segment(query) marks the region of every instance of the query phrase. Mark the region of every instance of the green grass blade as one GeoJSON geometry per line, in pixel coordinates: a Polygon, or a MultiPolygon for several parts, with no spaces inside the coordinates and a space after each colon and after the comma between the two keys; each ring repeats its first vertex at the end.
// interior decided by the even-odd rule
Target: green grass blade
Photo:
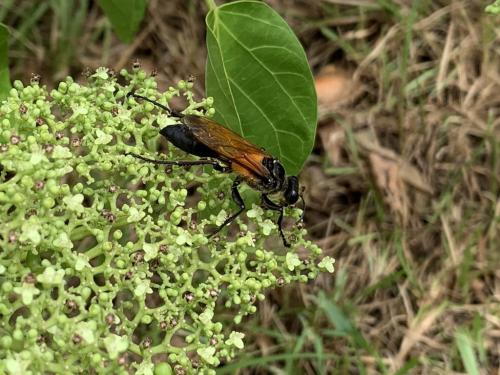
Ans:
{"type": "Polygon", "coordinates": [[[9,34],[8,30],[6,26],[0,23],[0,100],[5,98],[8,94],[11,86],[9,75],[8,50],[8,38],[9,34]]]}
{"type": "Polygon", "coordinates": [[[473,344],[471,338],[465,331],[461,330],[456,332],[455,337],[456,344],[458,348],[463,364],[466,370],[468,375],[480,375],[479,367],[475,353],[473,348],[473,344]]]}

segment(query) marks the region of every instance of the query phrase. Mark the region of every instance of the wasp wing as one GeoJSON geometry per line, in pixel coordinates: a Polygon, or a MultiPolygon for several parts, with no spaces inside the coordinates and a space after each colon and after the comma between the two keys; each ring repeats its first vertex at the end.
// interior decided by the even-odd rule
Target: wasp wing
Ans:
{"type": "Polygon", "coordinates": [[[254,174],[259,176],[266,177],[270,177],[270,171],[261,163],[265,157],[273,157],[256,146],[242,138],[241,136],[227,128],[215,122],[203,117],[186,115],[183,119],[184,124],[189,127],[196,139],[226,159],[230,161],[238,164],[254,174]]]}

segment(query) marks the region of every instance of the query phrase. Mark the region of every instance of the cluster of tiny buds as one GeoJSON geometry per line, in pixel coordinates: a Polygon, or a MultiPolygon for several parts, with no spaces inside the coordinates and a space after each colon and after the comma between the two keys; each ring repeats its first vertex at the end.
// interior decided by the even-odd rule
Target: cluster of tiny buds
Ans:
{"type": "Polygon", "coordinates": [[[71,145],[74,147],[80,147],[82,143],[82,140],[78,137],[74,136],[76,137],[72,137],[71,141],[71,145]]]}
{"type": "Polygon", "coordinates": [[[144,348],[150,348],[152,344],[152,339],[150,337],[146,337],[143,341],[142,343],[144,348]]]}
{"type": "Polygon", "coordinates": [[[36,216],[37,215],[37,211],[36,209],[32,207],[27,210],[25,214],[25,218],[28,219],[33,216],[36,216]]]}
{"type": "Polygon", "coordinates": [[[68,310],[73,311],[75,311],[77,309],[77,305],[75,301],[73,300],[67,300],[65,304],[68,309],[68,310]]]}
{"type": "Polygon", "coordinates": [[[184,299],[188,302],[192,302],[194,299],[194,294],[190,292],[185,292],[184,295],[184,299]]]}
{"type": "Polygon", "coordinates": [[[19,142],[20,144],[21,138],[17,135],[12,135],[10,138],[10,143],[13,145],[17,145],[19,142]]]}
{"type": "Polygon", "coordinates": [[[115,323],[115,316],[112,314],[110,313],[106,315],[105,320],[107,324],[111,326],[112,325],[115,323]]]}
{"type": "Polygon", "coordinates": [[[107,210],[103,210],[101,214],[107,221],[111,223],[115,222],[116,218],[116,217],[111,211],[107,210]]]}
{"type": "Polygon", "coordinates": [[[277,286],[281,287],[282,286],[285,284],[285,279],[282,277],[278,277],[278,278],[276,282],[277,286]]]}
{"type": "Polygon", "coordinates": [[[171,328],[176,327],[178,323],[177,319],[173,318],[172,318],[168,321],[163,321],[159,323],[159,325],[160,329],[165,330],[171,328]]]}
{"type": "Polygon", "coordinates": [[[15,243],[17,240],[17,235],[13,232],[9,232],[8,237],[8,242],[11,243],[15,243]]]}
{"type": "Polygon", "coordinates": [[[37,280],[35,275],[32,273],[28,273],[24,278],[24,282],[30,284],[35,284],[37,280]]]}
{"type": "Polygon", "coordinates": [[[135,252],[132,257],[132,260],[135,265],[142,263],[144,260],[144,251],[140,250],[140,251],[135,252]]]}
{"type": "Polygon", "coordinates": [[[53,151],[54,147],[53,145],[49,144],[45,144],[43,147],[44,151],[47,153],[51,153],[53,151]]]}
{"type": "Polygon", "coordinates": [[[175,365],[174,367],[174,371],[176,375],[184,375],[186,374],[186,370],[180,365],[175,365]]]}
{"type": "Polygon", "coordinates": [[[40,83],[41,77],[39,74],[33,73],[31,74],[30,83],[33,85],[38,85],[40,83]]]}
{"type": "Polygon", "coordinates": [[[76,334],[74,334],[72,338],[73,343],[76,345],[81,343],[82,339],[80,335],[76,334]]]}

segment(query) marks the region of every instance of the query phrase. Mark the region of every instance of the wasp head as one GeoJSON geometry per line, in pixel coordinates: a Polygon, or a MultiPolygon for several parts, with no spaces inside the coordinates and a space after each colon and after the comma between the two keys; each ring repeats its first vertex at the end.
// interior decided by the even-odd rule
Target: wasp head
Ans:
{"type": "Polygon", "coordinates": [[[271,176],[265,183],[267,189],[274,192],[283,192],[283,196],[286,202],[289,205],[296,203],[300,195],[300,190],[298,178],[295,176],[286,177],[285,170],[279,160],[272,158],[264,158],[263,163],[269,171],[271,176]]]}
{"type": "Polygon", "coordinates": [[[286,188],[283,195],[286,201],[289,205],[296,203],[299,198],[300,194],[299,189],[299,182],[297,176],[288,176],[287,181],[286,188]]]}

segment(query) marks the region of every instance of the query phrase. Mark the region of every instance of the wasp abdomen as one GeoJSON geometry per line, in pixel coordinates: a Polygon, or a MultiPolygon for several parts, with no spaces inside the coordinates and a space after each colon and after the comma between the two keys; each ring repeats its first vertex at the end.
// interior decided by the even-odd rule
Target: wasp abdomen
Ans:
{"type": "Polygon", "coordinates": [[[167,126],[160,130],[160,134],[167,138],[168,141],[178,148],[186,152],[197,156],[204,157],[212,157],[217,158],[218,155],[215,152],[205,145],[197,140],[196,139],[189,128],[184,124],[176,124],[167,126]]]}

